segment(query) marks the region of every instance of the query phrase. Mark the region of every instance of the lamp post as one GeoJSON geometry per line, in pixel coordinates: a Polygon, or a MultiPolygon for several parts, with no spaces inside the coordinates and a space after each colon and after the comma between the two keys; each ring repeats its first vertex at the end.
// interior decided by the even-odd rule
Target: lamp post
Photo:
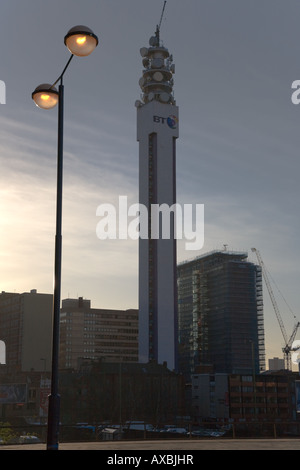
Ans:
{"type": "Polygon", "coordinates": [[[257,417],[257,412],[256,401],[257,403],[256,396],[256,384],[255,365],[255,361],[254,346],[254,342],[253,340],[249,340],[249,341],[251,344],[251,348],[252,366],[252,374],[253,390],[254,408],[254,414],[255,420],[257,417]]]}
{"type": "Polygon", "coordinates": [[[60,411],[60,396],[58,392],[58,374],[60,315],[61,279],[62,228],[62,197],[63,175],[63,126],[64,104],[64,92],[63,77],[74,55],[82,57],[90,55],[98,44],[98,37],[88,28],[82,25],[71,28],[64,39],[64,43],[70,51],[71,55],[63,71],[56,81],[53,85],[47,84],[39,85],[32,94],[32,98],[37,106],[43,109],[53,109],[58,102],[58,134],[57,157],[57,190],[56,213],[55,257],[54,276],[53,320],[52,357],[51,392],[49,396],[48,411],[47,446],[47,450],[58,450],[59,421],[60,411]],[[58,91],[54,86],[60,81],[58,91]]]}

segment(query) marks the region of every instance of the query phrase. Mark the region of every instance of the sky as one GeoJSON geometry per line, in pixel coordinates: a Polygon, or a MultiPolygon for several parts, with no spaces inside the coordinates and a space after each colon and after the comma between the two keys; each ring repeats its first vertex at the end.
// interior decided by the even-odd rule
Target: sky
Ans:
{"type": "MultiPolygon", "coordinates": [[[[73,59],[64,77],[65,93],[62,288],[62,298],[81,296],[90,300],[94,308],[138,308],[138,242],[134,240],[98,240],[96,208],[103,203],[118,205],[119,196],[126,195],[130,204],[138,202],[138,144],[136,138],[136,100],[140,98],[139,78],[143,75],[140,48],[146,46],[160,20],[163,0],[42,0],[1,0],[0,15],[0,79],[6,84],[6,103],[0,106],[0,291],[22,293],[36,288],[38,292],[53,293],[56,186],[57,109],[44,111],[36,107],[31,98],[32,91],[42,83],[53,83],[61,73],[70,55],[63,38],[71,27],[82,24],[89,27],[99,36],[99,45],[90,57],[73,59]]],[[[186,250],[183,241],[178,241],[178,262],[216,250],[247,251],[251,262],[258,263],[252,247],[258,248],[274,283],[273,290],[288,336],[292,333],[295,320],[299,320],[300,303],[299,290],[300,266],[299,231],[300,107],[292,103],[292,82],[300,80],[299,33],[300,3],[296,0],[168,0],[161,26],[161,40],[173,56],[176,69],[174,79],[175,100],[179,108],[179,138],[177,142],[177,203],[204,204],[205,236],[203,248],[197,251],[186,250]]],[[[266,357],[282,357],[283,338],[268,293],[264,287],[264,304],[266,357]]]]}

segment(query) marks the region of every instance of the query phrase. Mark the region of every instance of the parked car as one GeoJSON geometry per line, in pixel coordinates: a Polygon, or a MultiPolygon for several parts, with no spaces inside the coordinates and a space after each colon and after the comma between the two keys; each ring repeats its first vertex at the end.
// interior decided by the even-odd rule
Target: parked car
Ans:
{"type": "Polygon", "coordinates": [[[165,432],[170,433],[186,435],[187,434],[187,430],[185,428],[177,427],[172,427],[168,428],[165,432]]]}
{"type": "Polygon", "coordinates": [[[21,435],[18,440],[20,444],[26,444],[39,443],[41,442],[39,438],[37,436],[31,435],[21,435]]]}

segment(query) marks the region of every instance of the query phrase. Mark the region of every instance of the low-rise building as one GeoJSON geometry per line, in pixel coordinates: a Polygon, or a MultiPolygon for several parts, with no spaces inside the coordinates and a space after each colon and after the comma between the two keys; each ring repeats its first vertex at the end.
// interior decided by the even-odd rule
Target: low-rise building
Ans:
{"type": "Polygon", "coordinates": [[[185,415],[185,383],[182,375],[169,370],[165,364],[161,365],[153,361],[147,364],[131,363],[108,363],[100,361],[84,361],[77,371],[63,371],[60,375],[61,419],[64,423],[87,422],[108,422],[117,424],[129,421],[133,422],[140,421],[155,424],[164,423],[175,423],[176,417],[185,415]]]}
{"type": "Polygon", "coordinates": [[[285,369],[285,366],[284,359],[281,359],[277,357],[273,357],[275,358],[270,358],[268,361],[269,366],[269,370],[273,371],[277,371],[285,369]]]}
{"type": "Polygon", "coordinates": [[[265,373],[254,376],[253,375],[223,374],[194,374],[192,377],[192,406],[194,419],[203,421],[213,419],[226,421],[230,420],[234,422],[258,420],[259,421],[295,421],[299,419],[299,412],[297,415],[296,400],[296,385],[299,379],[299,373],[284,371],[282,373],[272,374],[265,373]]]}

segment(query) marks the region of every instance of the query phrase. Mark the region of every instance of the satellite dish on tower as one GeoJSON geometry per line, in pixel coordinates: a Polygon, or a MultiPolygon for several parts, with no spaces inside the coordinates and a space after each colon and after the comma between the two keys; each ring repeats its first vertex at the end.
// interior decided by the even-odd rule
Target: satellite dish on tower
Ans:
{"type": "Polygon", "coordinates": [[[149,60],[146,56],[143,60],[143,62],[142,62],[144,67],[148,67],[149,63],[149,60]]]}
{"type": "Polygon", "coordinates": [[[164,63],[163,59],[159,58],[155,58],[152,60],[151,67],[154,68],[162,68],[164,64],[164,63]]]}
{"type": "Polygon", "coordinates": [[[170,101],[171,97],[171,95],[165,92],[164,92],[160,94],[160,101],[164,103],[168,103],[170,101]]]}
{"type": "Polygon", "coordinates": [[[145,78],[143,77],[141,77],[139,81],[139,84],[142,89],[145,84],[145,78]]]}
{"type": "Polygon", "coordinates": [[[159,41],[157,37],[153,36],[152,36],[149,41],[150,46],[152,47],[159,46],[159,41]]]}
{"type": "Polygon", "coordinates": [[[148,54],[148,48],[144,47],[143,46],[140,50],[140,53],[142,57],[146,57],[148,54]]]}
{"type": "Polygon", "coordinates": [[[162,73],[159,71],[155,72],[153,75],[153,79],[156,81],[161,82],[163,79],[164,78],[163,73],[162,73]]]}

